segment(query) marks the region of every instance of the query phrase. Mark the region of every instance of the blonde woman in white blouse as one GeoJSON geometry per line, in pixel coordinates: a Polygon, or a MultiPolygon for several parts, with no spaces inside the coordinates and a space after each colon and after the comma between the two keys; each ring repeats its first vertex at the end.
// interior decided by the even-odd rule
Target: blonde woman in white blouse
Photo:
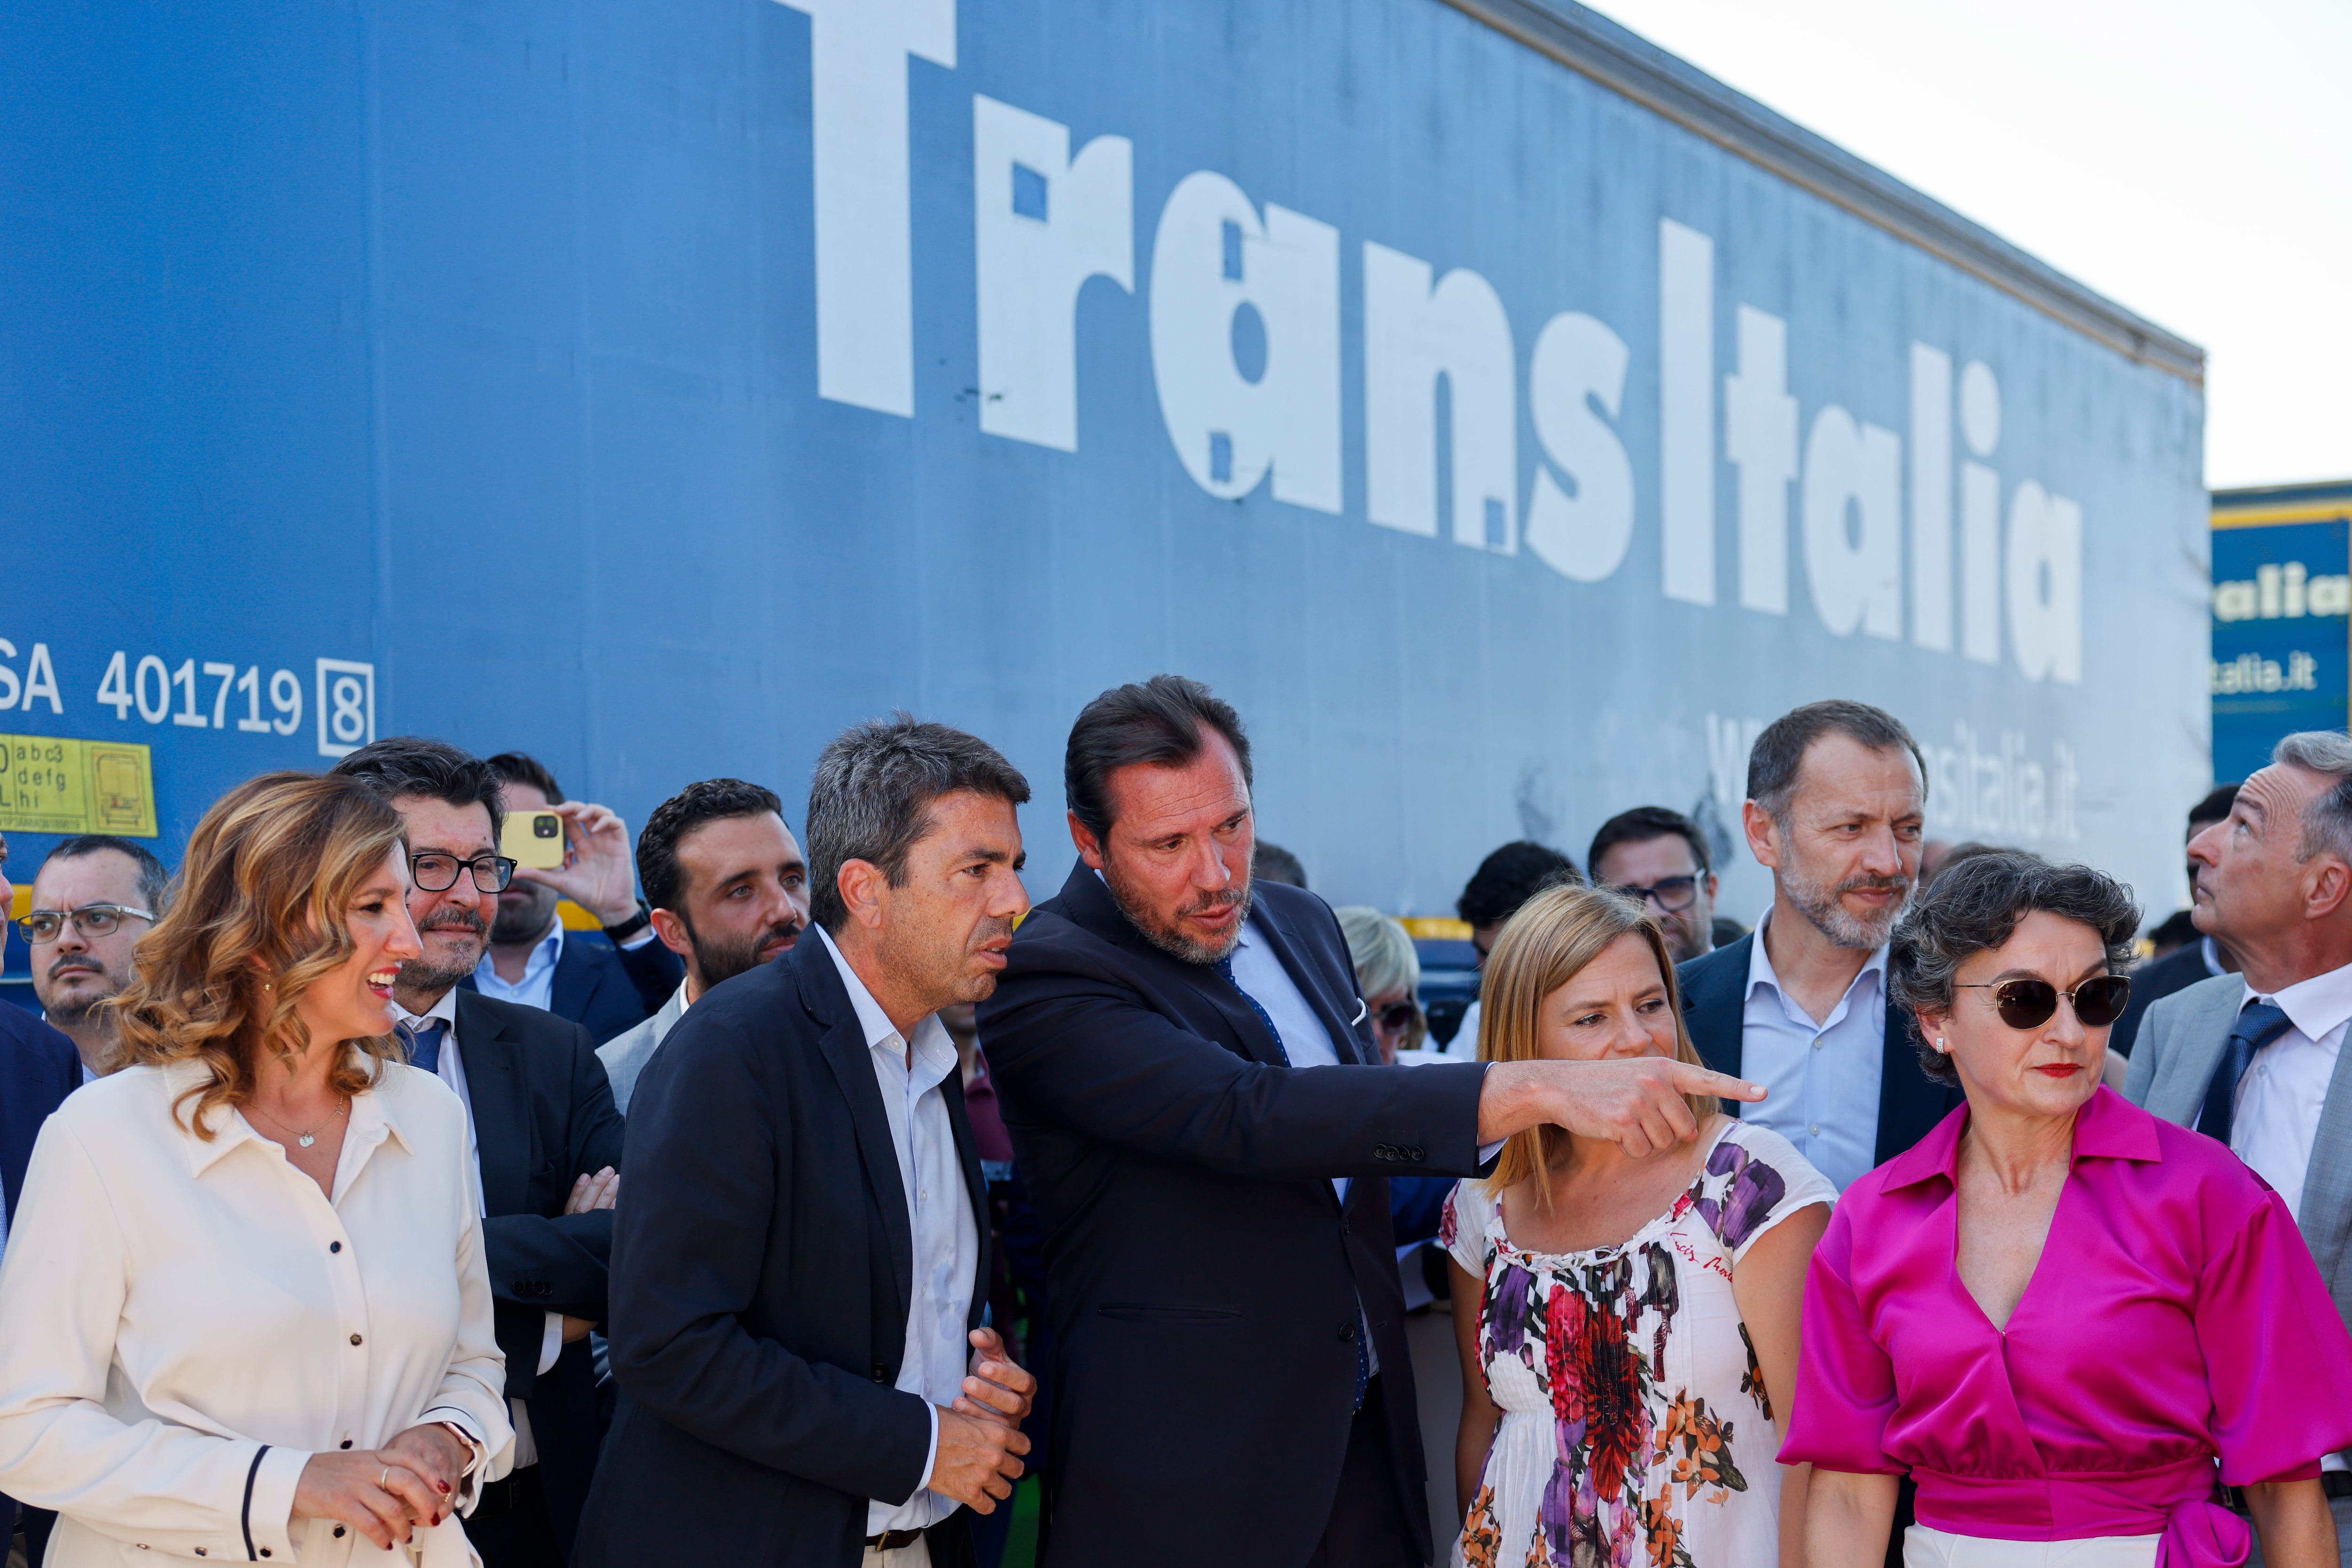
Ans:
{"type": "Polygon", "coordinates": [[[397,815],[351,780],[278,773],[248,782],[218,803],[192,836],[173,909],[138,946],[138,976],[118,1005],[130,1068],[73,1094],[39,1134],[0,1273],[0,1491],[60,1515],[45,1560],[49,1568],[91,1568],[173,1558],[334,1565],[398,1557],[436,1568],[477,1563],[456,1516],[470,1509],[476,1483],[506,1466],[511,1443],[461,1104],[436,1079],[404,1066],[389,1034],[392,976],[420,947],[404,905],[407,874],[397,815]]]}

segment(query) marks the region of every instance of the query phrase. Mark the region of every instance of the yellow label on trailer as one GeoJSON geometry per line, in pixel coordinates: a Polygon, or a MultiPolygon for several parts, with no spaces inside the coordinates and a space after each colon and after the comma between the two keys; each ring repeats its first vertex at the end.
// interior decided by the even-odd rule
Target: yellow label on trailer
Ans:
{"type": "Polygon", "coordinates": [[[0,733],[0,831],[58,834],[107,834],[141,838],[158,836],[150,747],[143,744],[0,733]]]}

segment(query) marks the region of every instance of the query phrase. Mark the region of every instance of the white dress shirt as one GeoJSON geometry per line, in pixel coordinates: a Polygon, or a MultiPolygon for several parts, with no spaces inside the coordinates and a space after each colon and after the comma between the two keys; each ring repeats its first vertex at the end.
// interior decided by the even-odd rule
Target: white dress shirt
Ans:
{"type": "MultiPolygon", "coordinates": [[[[173,1117],[174,1101],[208,1078],[199,1064],[128,1068],[77,1092],[46,1122],[31,1160],[0,1289],[0,1491],[61,1513],[45,1561],[53,1568],[102,1568],[139,1555],[291,1563],[333,1567],[356,1561],[465,1568],[471,1552],[456,1519],[417,1532],[417,1556],[382,1552],[329,1520],[290,1520],[298,1479],[313,1452],[378,1447],[409,1426],[444,1419],[469,1433],[496,1474],[510,1443],[479,1220],[467,1175],[462,1110],[429,1077],[395,1063],[352,1102],[331,1198],[234,1110],[213,1112],[207,1142],[173,1117]]],[[[460,1509],[472,1509],[472,1481],[460,1488],[460,1509]]]]}
{"type": "Polygon", "coordinates": [[[866,1534],[927,1528],[948,1518],[959,1504],[928,1489],[938,1451],[938,1410],[959,1398],[971,1355],[966,1329],[981,1253],[977,1226],[941,1085],[961,1065],[952,1039],[934,1014],[916,1025],[911,1042],[901,1035],[823,927],[812,927],[835,965],[863,1028],[892,1136],[911,1228],[914,1289],[896,1388],[925,1399],[932,1424],[929,1448],[918,1490],[903,1502],[870,1500],[866,1534]]]}
{"type": "MultiPolygon", "coordinates": [[[[473,1199],[478,1215],[488,1217],[479,1176],[478,1136],[458,1042],[455,1011],[457,990],[453,985],[423,1015],[412,1015],[395,1002],[399,1023],[412,1029],[423,1023],[438,1022],[446,1026],[436,1062],[436,1076],[454,1092],[464,1110],[467,1144],[467,1170],[472,1181],[473,1199]]],[[[540,1462],[526,1401],[517,1398],[509,1400],[510,1419],[515,1433],[512,1468],[520,1469],[540,1462]]],[[[562,1347],[562,1313],[545,1313],[537,1371],[541,1376],[548,1373],[560,1357],[562,1347]]]]}
{"type": "Polygon", "coordinates": [[[1874,1166],[1884,1065],[1886,948],[1874,950],[1826,1018],[1817,1022],[1782,989],[1769,960],[1765,934],[1769,912],[1754,933],[1743,1014],[1741,1079],[1763,1085],[1770,1093],[1761,1104],[1740,1107],[1741,1117],[1778,1131],[1842,1192],[1874,1166]]]}
{"type": "Polygon", "coordinates": [[[2352,965],[2290,984],[2269,997],[2247,988],[2246,999],[2273,1002],[2288,1016],[2289,1026],[2253,1056],[2235,1091],[2231,1132],[2231,1148],[2273,1188],[2298,1217],[2315,1135],[2348,1020],[2352,1022],[2352,965]]]}

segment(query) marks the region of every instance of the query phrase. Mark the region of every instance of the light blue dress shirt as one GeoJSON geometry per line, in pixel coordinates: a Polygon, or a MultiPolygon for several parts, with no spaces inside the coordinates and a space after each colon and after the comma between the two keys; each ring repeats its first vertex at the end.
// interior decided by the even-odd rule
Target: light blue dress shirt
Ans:
{"type": "Polygon", "coordinates": [[[487,949],[478,963],[474,976],[478,992],[491,998],[551,1011],[552,979],[562,951],[565,932],[562,921],[558,918],[547,936],[531,950],[520,980],[510,984],[499,975],[487,949]]]}
{"type": "Polygon", "coordinates": [[[1743,1015],[1742,1078],[1766,1087],[1769,1097],[1760,1104],[1741,1108],[1741,1116],[1779,1131],[1842,1192],[1874,1167],[1884,1069],[1886,948],[1875,949],[1826,1019],[1817,1023],[1780,987],[1768,954],[1765,924],[1759,923],[1753,940],[1743,1015]]]}

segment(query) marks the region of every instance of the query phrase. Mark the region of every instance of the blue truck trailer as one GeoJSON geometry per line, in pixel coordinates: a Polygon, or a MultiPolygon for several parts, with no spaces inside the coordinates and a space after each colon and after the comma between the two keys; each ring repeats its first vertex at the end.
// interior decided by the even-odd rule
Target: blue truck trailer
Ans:
{"type": "MultiPolygon", "coordinates": [[[[224,7],[96,0],[12,11],[0,122],[0,460],[6,520],[0,591],[0,819],[20,871],[63,831],[143,833],[169,858],[220,790],[261,769],[322,766],[373,736],[409,731],[539,754],[570,791],[638,821],[684,781],[727,773],[770,783],[796,810],[814,753],[845,723],[901,707],[988,736],[1031,775],[1032,890],[1050,893],[1069,863],[1057,772],[1070,718],[1105,686],[1171,668],[1234,699],[1255,729],[1261,833],[1295,849],[1332,900],[1442,914],[1486,849],[1522,835],[1580,852],[1600,820],[1635,803],[1696,808],[1735,838],[1748,742],[1793,703],[1843,694],[1895,710],[1927,750],[1931,832],[2092,860],[2131,879],[2153,910],[2180,901],[2178,819],[2210,778],[2201,352],[1592,13],[1552,0],[266,0],[224,7]]],[[[1739,850],[1725,909],[1751,919],[1768,887],[1739,850]]]]}

